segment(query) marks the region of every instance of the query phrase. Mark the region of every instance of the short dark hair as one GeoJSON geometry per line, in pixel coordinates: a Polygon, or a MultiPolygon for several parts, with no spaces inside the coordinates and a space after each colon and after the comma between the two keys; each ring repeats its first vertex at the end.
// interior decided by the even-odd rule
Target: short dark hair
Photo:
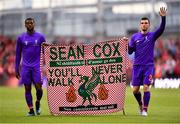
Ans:
{"type": "Polygon", "coordinates": [[[35,22],[34,18],[30,17],[29,17],[25,19],[25,24],[26,22],[26,21],[30,20],[34,20],[32,21],[35,22]]]}
{"type": "Polygon", "coordinates": [[[148,20],[149,24],[150,22],[150,21],[148,17],[142,17],[141,20],[148,20]]]}

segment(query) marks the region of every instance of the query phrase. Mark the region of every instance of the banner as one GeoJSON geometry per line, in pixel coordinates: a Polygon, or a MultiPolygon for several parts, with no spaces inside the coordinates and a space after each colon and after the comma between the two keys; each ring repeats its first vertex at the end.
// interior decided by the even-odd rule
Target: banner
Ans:
{"type": "Polygon", "coordinates": [[[53,45],[45,46],[44,51],[44,57],[46,65],[46,71],[48,83],[47,89],[48,103],[50,111],[53,115],[58,115],[62,114],[69,115],[79,115],[98,114],[102,114],[114,112],[119,111],[124,109],[125,94],[126,86],[126,60],[127,46],[127,42],[122,40],[113,40],[115,41],[100,42],[88,45],[82,45],[84,44],[76,45],[69,45],[71,46],[63,45],[53,45]]]}

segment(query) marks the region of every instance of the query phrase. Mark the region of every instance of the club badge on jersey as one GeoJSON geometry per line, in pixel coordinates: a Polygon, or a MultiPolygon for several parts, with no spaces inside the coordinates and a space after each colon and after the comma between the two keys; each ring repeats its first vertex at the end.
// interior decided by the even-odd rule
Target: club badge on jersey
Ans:
{"type": "Polygon", "coordinates": [[[25,45],[27,46],[28,45],[28,41],[25,41],[25,45]]]}
{"type": "Polygon", "coordinates": [[[35,46],[40,46],[38,44],[38,40],[36,38],[34,45],[35,46]]]}

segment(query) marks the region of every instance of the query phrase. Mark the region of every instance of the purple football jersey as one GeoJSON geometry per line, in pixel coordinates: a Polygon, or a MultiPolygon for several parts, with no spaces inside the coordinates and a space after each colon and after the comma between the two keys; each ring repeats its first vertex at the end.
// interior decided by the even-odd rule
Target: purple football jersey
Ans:
{"type": "Polygon", "coordinates": [[[23,61],[22,62],[22,66],[35,67],[39,67],[40,65],[40,57],[41,45],[44,41],[45,43],[45,37],[41,34],[37,32],[35,32],[32,34],[31,35],[26,32],[24,33],[23,33],[17,38],[16,53],[15,69],[17,73],[19,67],[20,61],[23,61]],[[21,60],[21,56],[22,56],[22,60],[21,60]]]}
{"type": "Polygon", "coordinates": [[[154,32],[149,32],[145,34],[143,34],[140,32],[136,33],[131,37],[131,41],[129,43],[129,54],[132,54],[132,52],[135,52],[134,65],[153,65],[154,63],[154,48],[155,42],[160,35],[162,34],[165,28],[165,25],[166,21],[165,17],[162,17],[162,19],[160,27],[154,32]]]}

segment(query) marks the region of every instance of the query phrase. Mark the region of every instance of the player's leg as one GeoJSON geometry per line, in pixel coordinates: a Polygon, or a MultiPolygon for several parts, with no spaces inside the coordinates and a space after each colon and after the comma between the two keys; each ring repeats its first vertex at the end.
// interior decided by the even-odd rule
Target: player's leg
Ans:
{"type": "Polygon", "coordinates": [[[149,104],[150,98],[150,90],[149,85],[144,84],[143,88],[144,92],[143,101],[143,109],[142,114],[143,116],[147,116],[147,112],[149,104]]]}
{"type": "Polygon", "coordinates": [[[31,85],[29,84],[24,84],[25,88],[25,96],[26,102],[28,106],[30,111],[28,112],[27,116],[34,116],[35,115],[33,107],[32,97],[31,90],[31,85]]]}
{"type": "Polygon", "coordinates": [[[152,84],[154,72],[154,66],[146,66],[144,69],[144,77],[143,84],[144,82],[143,88],[144,92],[143,101],[143,106],[144,116],[147,116],[147,113],[150,100],[151,95],[150,90],[150,85],[152,84]]]}
{"type": "Polygon", "coordinates": [[[43,93],[42,86],[42,84],[40,70],[39,68],[34,68],[33,71],[33,78],[36,91],[36,103],[35,101],[36,108],[36,112],[38,116],[41,112],[40,103],[43,93]]]}
{"type": "Polygon", "coordinates": [[[141,113],[143,108],[142,104],[143,106],[142,101],[142,96],[140,90],[140,86],[133,86],[133,94],[135,98],[138,103],[139,107],[139,111],[141,115],[141,113]]]}
{"type": "Polygon", "coordinates": [[[25,90],[25,96],[26,102],[30,110],[27,115],[30,116],[36,115],[34,114],[33,105],[31,90],[31,71],[29,67],[23,66],[22,65],[21,72],[21,84],[24,84],[25,90]]]}
{"type": "Polygon", "coordinates": [[[140,66],[133,66],[132,79],[133,90],[133,94],[137,102],[138,102],[140,113],[142,112],[142,96],[140,90],[140,85],[142,85],[143,80],[142,79],[142,75],[141,77],[142,73],[141,75],[142,70],[140,66]]]}
{"type": "Polygon", "coordinates": [[[42,86],[40,83],[36,83],[35,85],[36,91],[36,104],[35,102],[36,107],[36,111],[37,115],[40,115],[41,111],[40,105],[40,101],[42,97],[43,93],[42,86]]]}

